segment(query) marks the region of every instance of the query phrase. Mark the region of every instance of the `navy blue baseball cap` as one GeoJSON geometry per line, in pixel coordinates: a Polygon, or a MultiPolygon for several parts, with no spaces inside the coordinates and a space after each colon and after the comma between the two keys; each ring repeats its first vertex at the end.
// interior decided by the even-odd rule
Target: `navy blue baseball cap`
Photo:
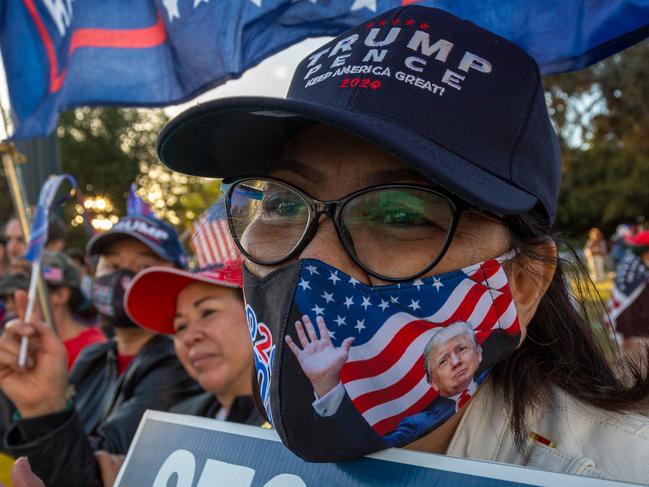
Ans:
{"type": "Polygon", "coordinates": [[[87,251],[88,255],[102,255],[111,244],[127,237],[136,239],[144,244],[157,255],[166,261],[174,263],[179,268],[185,268],[187,264],[186,256],[175,229],[169,224],[155,217],[136,215],[138,216],[126,216],[120,219],[109,231],[96,235],[88,242],[87,251]]]}
{"type": "Polygon", "coordinates": [[[223,178],[246,175],[264,175],[272,171],[283,148],[296,132],[315,122],[326,124],[356,135],[387,151],[441,186],[477,206],[503,216],[533,211],[550,222],[555,218],[561,171],[559,144],[548,115],[538,64],[523,50],[508,40],[442,10],[413,5],[390,10],[330,41],[304,59],[297,67],[286,99],[244,97],[220,99],[191,108],[168,123],[159,134],[157,149],[162,162],[175,171],[199,176],[223,178]]]}

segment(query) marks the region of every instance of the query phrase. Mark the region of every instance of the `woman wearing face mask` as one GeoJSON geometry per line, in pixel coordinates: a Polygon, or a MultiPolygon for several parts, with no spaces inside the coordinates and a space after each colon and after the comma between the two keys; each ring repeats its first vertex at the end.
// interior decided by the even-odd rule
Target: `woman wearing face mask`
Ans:
{"type": "Polygon", "coordinates": [[[224,265],[216,265],[193,272],[156,267],[145,270],[137,276],[128,288],[125,300],[128,314],[139,325],[157,333],[173,335],[175,350],[180,361],[191,377],[197,381],[206,392],[186,400],[172,408],[173,412],[195,415],[261,426],[263,420],[252,404],[252,378],[254,366],[243,301],[241,263],[228,263],[224,265]],[[154,297],[158,304],[153,308],[149,304],[154,297]]]}
{"type": "Polygon", "coordinates": [[[508,41],[442,11],[414,5],[389,11],[326,44],[299,64],[286,100],[255,98],[224,99],[193,108],[170,123],[161,133],[157,148],[162,161],[172,169],[201,176],[222,177],[230,228],[246,259],[244,278],[248,323],[253,341],[260,391],[267,414],[287,448],[309,461],[348,460],[389,446],[525,465],[554,471],[646,482],[649,419],[636,414],[648,412],[649,380],[645,367],[632,367],[622,380],[609,365],[588,321],[573,308],[553,234],[561,168],[558,143],[547,114],[538,66],[526,53],[508,41]]]}

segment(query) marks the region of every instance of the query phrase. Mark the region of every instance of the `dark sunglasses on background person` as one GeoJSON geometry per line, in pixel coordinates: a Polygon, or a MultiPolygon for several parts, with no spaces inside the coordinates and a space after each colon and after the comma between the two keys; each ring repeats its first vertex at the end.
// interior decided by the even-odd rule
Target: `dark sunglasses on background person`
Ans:
{"type": "Polygon", "coordinates": [[[374,277],[388,281],[400,281],[414,279],[430,271],[443,257],[449,248],[462,213],[469,211],[484,212],[456,197],[426,186],[413,184],[383,184],[362,189],[337,200],[319,200],[298,188],[277,178],[267,177],[242,177],[225,179],[221,186],[229,225],[236,244],[245,256],[254,263],[268,266],[280,264],[299,254],[310,242],[317,230],[322,215],[327,215],[332,221],[338,236],[350,258],[360,267],[374,277]]]}

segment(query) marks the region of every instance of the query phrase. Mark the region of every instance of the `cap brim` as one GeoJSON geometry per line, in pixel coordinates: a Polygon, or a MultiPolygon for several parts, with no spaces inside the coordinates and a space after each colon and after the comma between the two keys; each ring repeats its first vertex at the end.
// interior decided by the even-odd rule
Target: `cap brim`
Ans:
{"type": "Polygon", "coordinates": [[[237,284],[205,277],[186,271],[174,268],[154,267],[144,270],[136,275],[127,288],[124,299],[127,315],[140,326],[155,332],[165,334],[174,334],[173,322],[176,312],[176,306],[178,295],[189,285],[195,283],[204,283],[231,288],[238,288],[237,284]]]}
{"type": "Polygon", "coordinates": [[[204,177],[221,178],[246,175],[264,175],[271,172],[283,148],[296,132],[313,123],[322,123],[356,135],[392,154],[439,185],[481,208],[503,215],[524,213],[532,209],[539,201],[535,196],[503,180],[432,141],[400,126],[381,119],[334,107],[293,100],[256,97],[241,97],[215,100],[192,108],[170,121],[160,133],[157,145],[158,154],[163,163],[174,171],[204,177]]]}
{"type": "Polygon", "coordinates": [[[117,241],[122,240],[126,237],[134,239],[139,241],[161,258],[167,261],[173,262],[165,252],[163,248],[153,244],[136,232],[132,232],[121,230],[108,230],[107,232],[101,233],[94,236],[90,239],[87,245],[87,253],[90,255],[100,255],[105,253],[108,247],[117,241]]]}

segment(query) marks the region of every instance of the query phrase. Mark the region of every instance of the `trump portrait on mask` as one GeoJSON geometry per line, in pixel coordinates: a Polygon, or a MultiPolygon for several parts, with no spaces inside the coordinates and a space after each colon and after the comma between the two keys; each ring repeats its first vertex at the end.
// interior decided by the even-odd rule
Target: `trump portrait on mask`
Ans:
{"type": "Polygon", "coordinates": [[[448,419],[463,407],[473,395],[487,374],[486,370],[475,377],[482,360],[482,350],[469,323],[459,321],[437,330],[428,342],[423,351],[424,367],[428,383],[438,394],[438,398],[425,410],[402,420],[394,431],[384,437],[390,445],[400,445],[416,439],[448,419]]]}

